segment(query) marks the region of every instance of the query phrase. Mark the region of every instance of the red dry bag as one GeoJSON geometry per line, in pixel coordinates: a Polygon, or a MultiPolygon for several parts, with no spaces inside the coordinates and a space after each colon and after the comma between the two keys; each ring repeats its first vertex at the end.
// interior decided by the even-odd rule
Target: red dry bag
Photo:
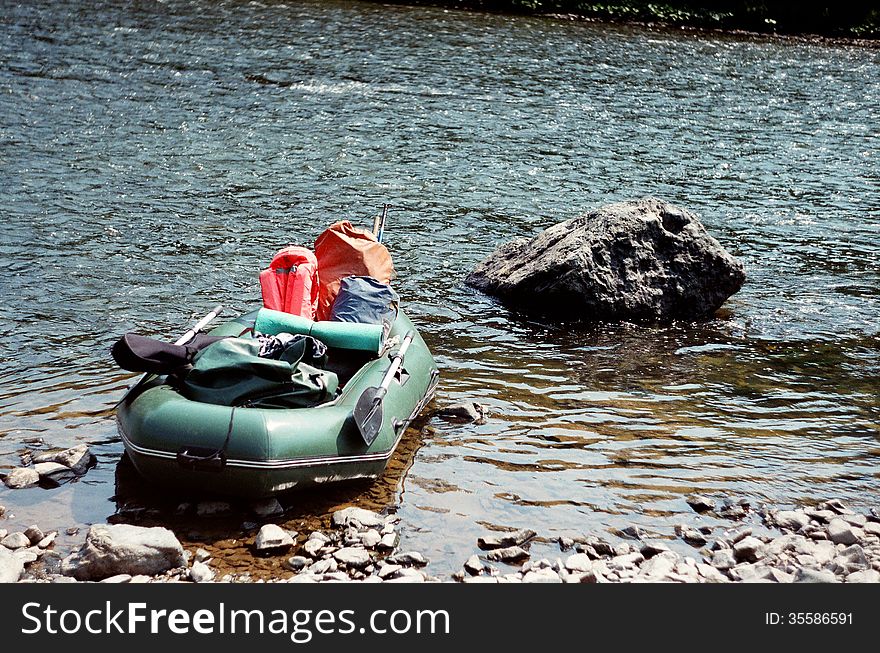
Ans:
{"type": "Polygon", "coordinates": [[[293,314],[314,320],[317,307],[319,287],[317,275],[317,258],[308,248],[292,246],[279,251],[271,261],[269,268],[261,271],[260,280],[263,302],[266,308],[293,314]]]}

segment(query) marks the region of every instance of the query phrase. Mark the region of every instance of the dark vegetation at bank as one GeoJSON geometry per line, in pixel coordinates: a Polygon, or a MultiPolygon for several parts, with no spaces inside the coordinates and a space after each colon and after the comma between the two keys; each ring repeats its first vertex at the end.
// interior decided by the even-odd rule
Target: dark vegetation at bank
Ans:
{"type": "Polygon", "coordinates": [[[643,0],[606,0],[598,2],[587,0],[446,0],[402,0],[400,4],[421,4],[451,6],[458,8],[530,14],[564,14],[611,22],[660,23],[673,26],[685,26],[709,29],[742,30],[767,33],[790,34],[817,34],[827,36],[855,38],[880,38],[880,2],[866,2],[815,0],[698,0],[667,0],[654,2],[643,0]]]}

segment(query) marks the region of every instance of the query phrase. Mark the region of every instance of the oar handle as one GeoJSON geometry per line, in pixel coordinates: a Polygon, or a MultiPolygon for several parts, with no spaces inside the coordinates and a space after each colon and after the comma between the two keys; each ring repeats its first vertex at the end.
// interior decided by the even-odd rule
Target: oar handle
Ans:
{"type": "Polygon", "coordinates": [[[405,335],[400,348],[394,357],[379,387],[383,395],[390,385],[399,368],[402,366],[405,355],[414,337],[414,331],[411,330],[405,335]]]}
{"type": "Polygon", "coordinates": [[[222,305],[217,305],[213,310],[204,317],[189,330],[177,340],[174,344],[179,346],[187,343],[199,333],[206,325],[212,321],[221,313],[223,309],[222,305]]]}

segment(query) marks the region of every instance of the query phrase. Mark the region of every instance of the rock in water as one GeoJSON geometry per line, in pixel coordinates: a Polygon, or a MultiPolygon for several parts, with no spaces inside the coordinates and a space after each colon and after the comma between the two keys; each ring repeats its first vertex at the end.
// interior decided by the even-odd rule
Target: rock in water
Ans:
{"type": "Polygon", "coordinates": [[[120,574],[140,574],[155,575],[173,568],[186,566],[183,548],[171,530],[160,527],[148,528],[125,524],[108,525],[98,524],[90,527],[85,543],[80,549],[63,560],[61,573],[83,580],[98,580],[120,574]]]}
{"type": "Polygon", "coordinates": [[[514,308],[542,314],[590,320],[645,320],[698,319],[710,317],[746,281],[743,265],[729,254],[704,228],[696,216],[687,211],[657,199],[650,198],[612,204],[553,226],[531,239],[520,239],[504,244],[476,267],[466,280],[467,284],[498,297],[514,308]]]}

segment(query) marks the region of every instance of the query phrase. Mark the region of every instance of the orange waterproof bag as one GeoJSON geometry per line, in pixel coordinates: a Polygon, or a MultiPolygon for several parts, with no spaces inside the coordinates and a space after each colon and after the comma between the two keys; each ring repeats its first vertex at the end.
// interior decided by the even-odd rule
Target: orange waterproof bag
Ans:
{"type": "Polygon", "coordinates": [[[315,243],[315,253],[318,263],[319,294],[316,320],[329,320],[332,306],[338,293],[342,279],[351,275],[370,276],[385,284],[389,284],[395,274],[390,254],[385,246],[377,241],[371,232],[355,227],[348,221],[341,221],[332,225],[319,236],[315,243]]]}
{"type": "Polygon", "coordinates": [[[266,308],[305,317],[314,320],[317,306],[319,287],[317,276],[318,263],[315,254],[305,247],[292,246],[281,250],[274,256],[268,269],[261,271],[260,280],[263,302],[266,308]]]}

